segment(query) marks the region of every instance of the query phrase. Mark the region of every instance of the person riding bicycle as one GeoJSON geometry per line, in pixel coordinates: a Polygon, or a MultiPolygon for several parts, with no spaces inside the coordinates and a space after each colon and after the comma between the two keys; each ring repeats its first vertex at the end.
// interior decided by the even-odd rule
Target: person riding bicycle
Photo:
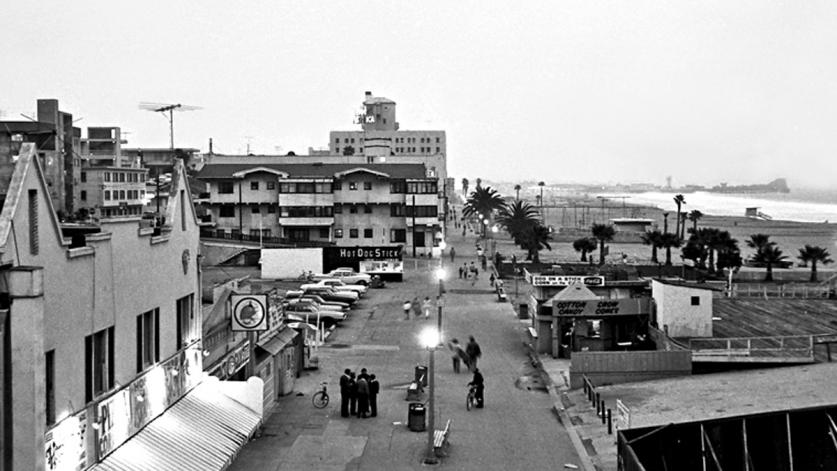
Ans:
{"type": "Polygon", "coordinates": [[[479,368],[475,368],[474,373],[473,380],[467,385],[475,387],[475,392],[476,408],[483,408],[484,404],[484,380],[483,376],[480,371],[479,368]]]}

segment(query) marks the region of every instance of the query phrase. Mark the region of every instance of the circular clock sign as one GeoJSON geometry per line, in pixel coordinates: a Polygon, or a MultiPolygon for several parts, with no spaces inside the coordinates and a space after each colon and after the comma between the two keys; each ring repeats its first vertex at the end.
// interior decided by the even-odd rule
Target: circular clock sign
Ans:
{"type": "Polygon", "coordinates": [[[258,295],[248,294],[246,295],[231,295],[232,307],[232,327],[234,331],[260,331],[267,330],[267,295],[258,295]]]}

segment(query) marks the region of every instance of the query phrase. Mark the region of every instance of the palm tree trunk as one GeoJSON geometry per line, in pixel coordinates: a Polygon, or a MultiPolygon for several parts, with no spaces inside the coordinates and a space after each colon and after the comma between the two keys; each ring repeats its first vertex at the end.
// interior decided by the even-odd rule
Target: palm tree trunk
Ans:
{"type": "Polygon", "coordinates": [[[658,263],[657,247],[656,245],[652,245],[652,249],[651,260],[653,263],[658,263]]]}
{"type": "Polygon", "coordinates": [[[672,265],[671,260],[671,248],[670,246],[666,246],[666,260],[665,264],[666,266],[670,266],[672,265]]]}
{"type": "Polygon", "coordinates": [[[817,269],[816,260],[812,260],[812,265],[810,281],[812,282],[816,282],[817,280],[817,269]]]}
{"type": "Polygon", "coordinates": [[[766,268],[766,274],[764,282],[765,281],[773,281],[772,265],[771,263],[767,263],[766,268]]]}
{"type": "Polygon", "coordinates": [[[582,250],[581,253],[581,257],[580,261],[582,262],[586,262],[587,260],[587,255],[586,251],[582,250]]]}
{"type": "Polygon", "coordinates": [[[600,265],[604,265],[605,261],[605,254],[604,250],[605,244],[603,238],[600,242],[599,248],[600,252],[599,263],[600,265]]]}

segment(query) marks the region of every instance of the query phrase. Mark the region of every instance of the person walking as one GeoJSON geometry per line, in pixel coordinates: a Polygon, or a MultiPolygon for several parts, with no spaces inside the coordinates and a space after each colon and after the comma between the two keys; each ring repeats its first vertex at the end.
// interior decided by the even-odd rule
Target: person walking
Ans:
{"type": "Polygon", "coordinates": [[[469,268],[467,264],[467,262],[464,262],[462,268],[465,280],[466,279],[470,279],[470,273],[469,268]]]}
{"type": "Polygon", "coordinates": [[[494,273],[492,272],[489,278],[491,288],[492,287],[494,287],[495,279],[494,273]]]}
{"type": "Polygon", "coordinates": [[[349,414],[353,416],[357,414],[357,405],[358,387],[354,371],[350,373],[349,390],[349,414]]]}
{"type": "MultiPolygon", "coordinates": [[[[451,351],[451,353],[453,368],[454,373],[460,373],[460,365],[466,354],[459,343],[458,339],[454,338],[449,342],[448,346],[451,351]]],[[[468,366],[468,362],[465,360],[466,366],[468,366]]]]}
{"type": "Polygon", "coordinates": [[[369,413],[368,409],[369,407],[369,388],[367,380],[365,376],[359,376],[357,383],[358,395],[358,401],[357,418],[367,418],[369,413]]]}
{"type": "Polygon", "coordinates": [[[467,385],[476,387],[475,395],[476,405],[477,408],[484,408],[484,378],[479,369],[475,367],[472,381],[467,385]]]}
{"type": "Polygon", "coordinates": [[[478,360],[481,355],[481,349],[479,345],[475,340],[474,336],[469,336],[469,342],[466,347],[465,351],[469,359],[469,368],[472,372],[477,370],[477,366],[478,360]]]}
{"type": "Polygon", "coordinates": [[[454,247],[452,246],[451,245],[450,252],[450,259],[451,263],[453,263],[455,262],[455,258],[456,252],[454,247]]]}
{"type": "Polygon", "coordinates": [[[349,396],[350,394],[349,389],[350,375],[351,371],[347,368],[341,376],[339,380],[341,400],[341,417],[349,417],[349,396]]]}
{"type": "Polygon", "coordinates": [[[459,275],[459,279],[461,279],[463,278],[464,270],[462,266],[460,266],[458,270],[459,275]]]}
{"type": "Polygon", "coordinates": [[[375,374],[371,374],[369,378],[369,395],[370,417],[377,417],[377,396],[380,391],[380,385],[377,379],[375,374]]]}
{"type": "Polygon", "coordinates": [[[403,309],[405,314],[405,319],[408,320],[410,319],[410,313],[412,306],[412,305],[409,299],[405,301],[403,305],[403,309]]]}
{"type": "Polygon", "coordinates": [[[431,301],[429,297],[427,295],[422,303],[422,308],[424,312],[425,318],[425,319],[429,319],[432,305],[431,301]]]}
{"type": "Polygon", "coordinates": [[[419,318],[421,315],[421,305],[418,297],[415,297],[412,302],[412,305],[415,318],[419,318]]]}

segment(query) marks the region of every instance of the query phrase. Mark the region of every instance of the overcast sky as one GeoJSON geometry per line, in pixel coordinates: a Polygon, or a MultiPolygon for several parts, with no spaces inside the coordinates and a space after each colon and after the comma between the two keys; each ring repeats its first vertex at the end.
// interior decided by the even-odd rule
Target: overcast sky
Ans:
{"type": "Polygon", "coordinates": [[[674,184],[758,183],[785,176],[791,187],[835,185],[837,145],[837,2],[832,0],[608,1],[591,0],[530,2],[466,1],[168,1],[113,1],[7,1],[0,22],[3,68],[0,74],[0,119],[13,120],[34,112],[37,98],[59,98],[63,110],[73,113],[79,126],[116,125],[128,132],[129,146],[167,147],[168,123],[160,114],[138,109],[139,101],[199,105],[203,109],[175,114],[175,146],[207,149],[210,136],[218,153],[243,153],[249,140],[253,153],[307,152],[308,147],[326,147],[330,130],[350,130],[366,89],[397,102],[400,128],[446,130],[448,142],[448,168],[452,176],[512,181],[524,180],[664,183],[672,175],[674,184]]]}

